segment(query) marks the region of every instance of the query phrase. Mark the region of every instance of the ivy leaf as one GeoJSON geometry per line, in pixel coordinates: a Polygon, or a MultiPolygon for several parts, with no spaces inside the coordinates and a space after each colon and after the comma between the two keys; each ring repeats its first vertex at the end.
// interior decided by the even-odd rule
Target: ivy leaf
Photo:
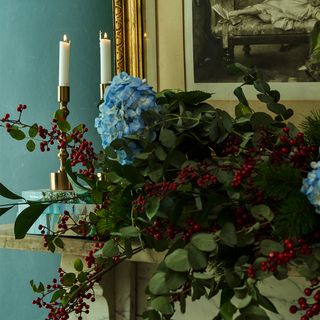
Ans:
{"type": "Polygon", "coordinates": [[[211,96],[211,94],[209,93],[197,90],[193,90],[195,91],[182,92],[178,92],[176,95],[177,100],[181,101],[187,104],[197,104],[210,98],[211,96]]]}
{"type": "Polygon", "coordinates": [[[33,152],[34,151],[36,146],[33,140],[30,139],[26,144],[26,147],[29,152],[33,152]]]}
{"type": "Polygon", "coordinates": [[[216,251],[218,246],[214,238],[213,234],[205,233],[198,233],[191,238],[191,242],[195,247],[201,251],[207,252],[211,252],[216,251]]]}
{"type": "Polygon", "coordinates": [[[16,239],[20,239],[24,238],[27,232],[31,227],[33,224],[50,204],[32,204],[27,208],[22,211],[17,217],[15,221],[14,228],[15,237],[16,239]]]}
{"type": "Polygon", "coordinates": [[[184,249],[178,248],[166,257],[164,261],[166,266],[170,269],[174,271],[181,272],[185,272],[189,270],[190,266],[188,258],[188,251],[184,249]]]}

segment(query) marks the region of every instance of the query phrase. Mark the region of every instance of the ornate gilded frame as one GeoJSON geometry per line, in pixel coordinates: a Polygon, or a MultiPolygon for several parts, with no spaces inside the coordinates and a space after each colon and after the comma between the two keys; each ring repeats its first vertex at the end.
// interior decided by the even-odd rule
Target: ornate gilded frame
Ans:
{"type": "Polygon", "coordinates": [[[115,69],[116,73],[123,71],[125,71],[133,76],[144,77],[143,58],[143,27],[142,4],[142,0],[113,0],[114,33],[115,45],[115,69]]]}

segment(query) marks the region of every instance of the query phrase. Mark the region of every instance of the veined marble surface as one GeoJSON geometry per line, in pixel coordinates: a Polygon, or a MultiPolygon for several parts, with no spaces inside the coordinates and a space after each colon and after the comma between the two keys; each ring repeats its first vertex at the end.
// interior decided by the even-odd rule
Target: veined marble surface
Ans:
{"type": "MultiPolygon", "coordinates": [[[[308,284],[303,277],[291,277],[287,279],[279,281],[272,276],[259,284],[260,292],[267,297],[273,302],[279,313],[278,315],[266,310],[271,320],[300,320],[300,314],[293,315],[289,313],[289,308],[299,297],[303,295],[303,291],[308,284]]],[[[212,320],[217,313],[220,298],[216,297],[214,299],[208,300],[204,298],[193,302],[189,298],[187,301],[186,313],[182,314],[179,309],[179,304],[176,305],[176,312],[173,318],[175,320],[192,320],[196,319],[207,320],[212,320]]],[[[137,319],[143,319],[139,317],[143,312],[146,305],[146,298],[144,291],[150,277],[155,270],[156,266],[152,264],[138,263],[137,268],[137,319]]]]}

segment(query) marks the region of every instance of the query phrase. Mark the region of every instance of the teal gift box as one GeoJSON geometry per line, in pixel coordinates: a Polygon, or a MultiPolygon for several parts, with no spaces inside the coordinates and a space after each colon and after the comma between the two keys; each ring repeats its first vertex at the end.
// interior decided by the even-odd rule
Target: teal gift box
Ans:
{"type": "MultiPolygon", "coordinates": [[[[38,235],[42,233],[39,229],[39,225],[47,227],[44,229],[47,234],[51,231],[56,231],[63,215],[64,211],[68,211],[73,221],[84,220],[86,215],[95,209],[96,205],[86,203],[84,198],[83,200],[75,197],[75,193],[72,191],[52,191],[46,189],[42,190],[30,190],[22,192],[22,197],[27,200],[32,201],[44,201],[48,200],[57,202],[48,206],[28,231],[28,234],[38,235]]],[[[18,215],[29,206],[26,204],[20,204],[18,207],[18,215]]],[[[77,236],[75,232],[69,231],[63,235],[69,236],[77,236]]]]}

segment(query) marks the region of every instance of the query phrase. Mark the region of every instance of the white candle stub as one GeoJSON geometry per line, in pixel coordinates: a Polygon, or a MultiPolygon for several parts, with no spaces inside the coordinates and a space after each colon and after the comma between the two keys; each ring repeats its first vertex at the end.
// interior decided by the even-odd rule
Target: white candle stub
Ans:
{"type": "Polygon", "coordinates": [[[104,33],[103,37],[102,35],[100,31],[100,83],[102,84],[106,84],[110,82],[111,80],[111,40],[107,38],[107,33],[104,33]]]}
{"type": "Polygon", "coordinates": [[[69,76],[70,56],[70,40],[69,42],[66,35],[64,35],[63,39],[64,40],[59,42],[59,86],[69,86],[70,84],[69,76]]]}

